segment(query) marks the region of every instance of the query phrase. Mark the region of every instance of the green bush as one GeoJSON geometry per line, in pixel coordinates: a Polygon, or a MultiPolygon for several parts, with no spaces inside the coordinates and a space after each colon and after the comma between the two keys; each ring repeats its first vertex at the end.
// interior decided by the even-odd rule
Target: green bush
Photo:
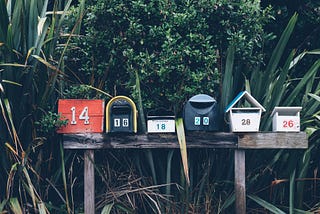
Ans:
{"type": "MultiPolygon", "coordinates": [[[[193,95],[200,93],[205,93],[218,97],[221,74],[225,51],[230,44],[236,44],[236,55],[238,59],[243,61],[248,70],[262,59],[261,51],[262,41],[264,37],[263,26],[268,19],[268,8],[262,11],[259,6],[260,1],[245,1],[241,2],[220,0],[183,1],[135,0],[96,0],[87,2],[87,11],[83,22],[82,35],[72,40],[77,48],[69,52],[67,62],[73,73],[78,75],[80,80],[114,95],[118,94],[132,95],[137,101],[140,90],[143,103],[145,109],[165,107],[177,112],[181,110],[182,103],[193,95]],[[141,83],[140,88],[136,88],[137,76],[141,83]]],[[[69,20],[73,20],[72,15],[69,20]]]]}

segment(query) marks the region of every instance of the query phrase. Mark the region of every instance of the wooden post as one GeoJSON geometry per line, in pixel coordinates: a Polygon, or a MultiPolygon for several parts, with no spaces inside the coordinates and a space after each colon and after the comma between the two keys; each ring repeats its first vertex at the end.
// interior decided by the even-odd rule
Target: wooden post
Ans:
{"type": "Polygon", "coordinates": [[[235,176],[235,194],[236,212],[238,214],[245,214],[246,212],[246,200],[245,173],[245,150],[240,150],[236,149],[234,155],[234,164],[235,170],[234,168],[235,176]]]}
{"type": "Polygon", "coordinates": [[[84,155],[84,208],[85,214],[94,214],[95,212],[95,185],[94,166],[94,150],[85,150],[84,155]]]}

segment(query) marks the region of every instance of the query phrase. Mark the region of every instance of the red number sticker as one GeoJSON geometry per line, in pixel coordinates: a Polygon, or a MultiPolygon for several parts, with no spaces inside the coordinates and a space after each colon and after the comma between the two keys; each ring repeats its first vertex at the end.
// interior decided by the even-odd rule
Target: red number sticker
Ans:
{"type": "Polygon", "coordinates": [[[292,128],[294,125],[294,121],[292,120],[288,120],[290,121],[283,121],[283,128],[292,128]]]}

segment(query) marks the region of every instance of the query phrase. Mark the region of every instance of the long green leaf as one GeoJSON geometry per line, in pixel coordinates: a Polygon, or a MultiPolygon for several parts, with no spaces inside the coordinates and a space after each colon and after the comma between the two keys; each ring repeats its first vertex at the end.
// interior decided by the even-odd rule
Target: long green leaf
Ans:
{"type": "Polygon", "coordinates": [[[261,206],[273,213],[278,214],[284,214],[286,213],[272,204],[256,196],[252,195],[247,195],[247,197],[259,204],[261,206]]]}
{"type": "Polygon", "coordinates": [[[14,214],[23,214],[20,204],[17,198],[10,198],[9,203],[11,209],[14,214]]]}
{"type": "Polygon", "coordinates": [[[112,209],[114,205],[114,203],[110,204],[108,204],[104,206],[101,212],[101,214],[110,214],[112,209]]]}
{"type": "Polygon", "coordinates": [[[155,167],[153,156],[152,152],[149,148],[145,153],[147,157],[148,161],[151,171],[153,179],[155,184],[158,184],[157,179],[155,167]]]}
{"type": "Polygon", "coordinates": [[[183,119],[181,118],[177,118],[176,121],[176,128],[178,140],[180,148],[180,150],[183,166],[185,178],[188,185],[190,185],[189,172],[188,162],[187,151],[185,134],[184,129],[183,123],[183,119]]]}
{"type": "Polygon", "coordinates": [[[33,205],[35,209],[37,208],[36,203],[36,197],[34,189],[34,187],[31,180],[28,172],[26,168],[24,166],[23,168],[23,173],[27,181],[29,191],[28,191],[31,197],[33,204],[33,205]]]}
{"type": "Polygon", "coordinates": [[[222,78],[223,79],[222,84],[222,93],[220,106],[220,110],[222,110],[223,112],[224,109],[228,104],[231,100],[234,95],[233,92],[233,68],[234,64],[235,50],[234,46],[230,46],[228,49],[226,61],[225,70],[224,74],[222,78]]]}
{"type": "Polygon", "coordinates": [[[168,153],[167,158],[167,162],[166,179],[166,184],[169,184],[166,187],[166,195],[170,195],[171,193],[171,178],[172,164],[171,166],[172,161],[173,153],[174,155],[174,150],[170,150],[168,153]]]}
{"type": "Polygon", "coordinates": [[[264,94],[263,92],[266,90],[263,86],[262,88],[261,85],[270,86],[271,81],[273,77],[273,74],[275,74],[277,68],[283,54],[286,46],[296,24],[298,16],[297,14],[294,14],[289,21],[289,22],[282,34],[276,46],[273,51],[270,59],[265,70],[261,75],[259,79],[259,84],[257,84],[254,90],[254,94],[258,101],[259,100],[263,100],[264,94]]]}
{"type": "Polygon", "coordinates": [[[38,205],[39,214],[46,214],[47,213],[46,210],[45,204],[43,202],[39,202],[38,205]]]}
{"type": "Polygon", "coordinates": [[[3,200],[0,204],[0,212],[3,212],[5,206],[7,202],[6,198],[5,200],[3,200]]]}
{"type": "Polygon", "coordinates": [[[294,101],[303,88],[307,85],[305,84],[309,84],[310,80],[313,81],[314,77],[316,74],[320,66],[320,60],[317,60],[313,65],[307,72],[299,82],[298,84],[293,90],[287,97],[285,101],[283,101],[283,105],[288,106],[290,106],[294,101]]]}
{"type": "Polygon", "coordinates": [[[67,212],[68,214],[71,213],[70,209],[68,193],[66,177],[65,166],[64,160],[65,162],[64,155],[64,151],[62,143],[60,143],[60,147],[61,161],[62,178],[63,182],[65,195],[66,201],[67,212]]]}
{"type": "Polygon", "coordinates": [[[292,214],[294,213],[294,197],[295,187],[294,189],[295,183],[295,172],[296,172],[294,169],[290,176],[290,186],[289,190],[290,188],[289,193],[289,213],[292,214]]]}
{"type": "Polygon", "coordinates": [[[7,33],[9,22],[9,17],[7,12],[5,0],[0,0],[0,32],[0,42],[4,42],[7,41],[7,33]]]}

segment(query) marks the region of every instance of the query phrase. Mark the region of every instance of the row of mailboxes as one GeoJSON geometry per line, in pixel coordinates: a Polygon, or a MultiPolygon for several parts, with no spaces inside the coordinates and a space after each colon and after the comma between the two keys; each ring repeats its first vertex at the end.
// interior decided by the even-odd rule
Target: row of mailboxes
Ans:
{"type": "MultiPolygon", "coordinates": [[[[137,133],[137,110],[135,104],[130,98],[123,96],[116,96],[109,101],[106,106],[104,100],[61,99],[58,103],[58,111],[63,117],[69,121],[67,125],[59,129],[57,133],[81,133],[85,132],[100,133],[104,132],[104,123],[105,125],[105,132],[110,133],[118,132],[137,133]]],[[[220,127],[217,101],[212,97],[205,94],[199,94],[190,98],[186,103],[184,107],[183,114],[184,126],[187,131],[218,131],[220,127]]],[[[246,91],[239,93],[229,105],[225,108],[225,113],[228,117],[231,132],[258,132],[261,118],[262,112],[266,111],[262,105],[246,91]],[[239,106],[239,101],[246,98],[247,106],[239,106]]],[[[271,115],[273,118],[273,131],[292,132],[300,132],[300,115],[301,107],[275,107],[271,115]]],[[[161,109],[157,111],[150,112],[147,116],[147,129],[148,133],[166,133],[175,132],[175,117],[173,113],[166,110],[161,109]]]]}

